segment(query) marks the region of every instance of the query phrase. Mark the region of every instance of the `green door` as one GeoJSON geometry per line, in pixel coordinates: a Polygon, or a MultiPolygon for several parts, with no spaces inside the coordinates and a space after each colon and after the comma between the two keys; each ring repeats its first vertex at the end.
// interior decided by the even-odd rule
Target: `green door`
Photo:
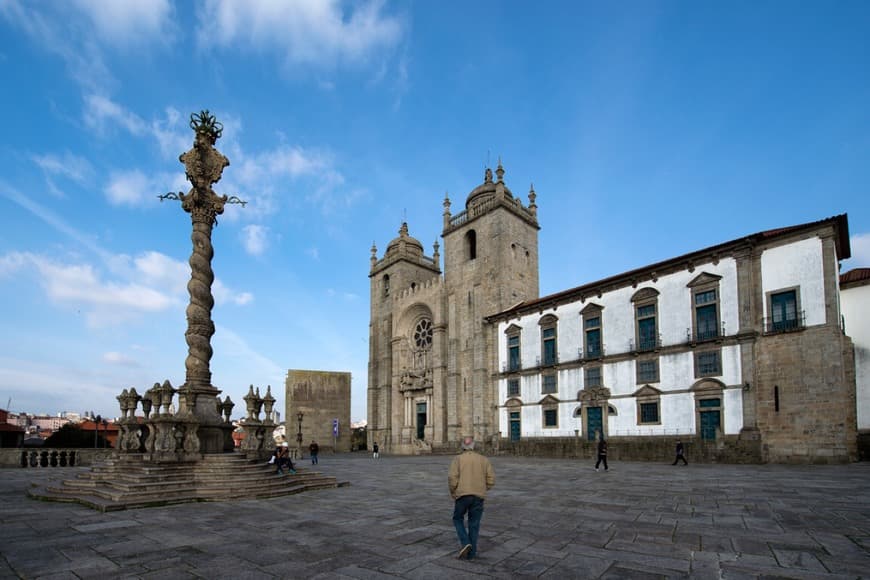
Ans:
{"type": "Polygon", "coordinates": [[[510,441],[519,441],[521,437],[521,427],[520,412],[511,412],[510,415],[509,427],[510,429],[510,441]]]}
{"type": "Polygon", "coordinates": [[[587,421],[587,440],[594,441],[599,433],[603,434],[602,407],[588,407],[586,411],[587,421]]]}
{"type": "Polygon", "coordinates": [[[427,412],[427,407],[425,402],[416,404],[417,411],[416,434],[418,440],[423,440],[425,435],[426,418],[427,412]]]}
{"type": "Polygon", "coordinates": [[[705,440],[716,440],[716,432],[720,425],[720,411],[716,410],[712,410],[710,411],[703,411],[700,413],[701,431],[701,437],[705,440]]]}

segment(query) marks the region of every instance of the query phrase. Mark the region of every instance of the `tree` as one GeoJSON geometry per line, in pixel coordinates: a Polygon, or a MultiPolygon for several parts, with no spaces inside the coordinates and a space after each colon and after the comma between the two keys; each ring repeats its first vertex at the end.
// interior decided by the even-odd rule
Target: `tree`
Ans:
{"type": "MultiPolygon", "coordinates": [[[[90,448],[94,447],[94,433],[89,431],[82,430],[79,425],[72,423],[67,423],[45,440],[43,447],[66,448],[90,448]]],[[[101,448],[110,446],[105,441],[103,436],[99,435],[97,441],[97,446],[101,448]]]]}

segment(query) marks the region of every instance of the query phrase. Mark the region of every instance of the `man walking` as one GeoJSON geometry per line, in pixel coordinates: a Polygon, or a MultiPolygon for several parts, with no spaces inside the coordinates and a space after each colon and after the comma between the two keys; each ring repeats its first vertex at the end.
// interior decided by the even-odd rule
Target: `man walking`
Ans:
{"type": "Polygon", "coordinates": [[[601,435],[598,443],[597,450],[597,461],[595,465],[595,470],[598,471],[599,469],[599,465],[603,462],[605,471],[608,471],[607,456],[607,443],[605,440],[603,435],[601,435]]]}
{"type": "Polygon", "coordinates": [[[677,465],[678,461],[683,460],[684,465],[688,465],[687,461],[684,455],[684,447],[681,440],[677,440],[675,453],[676,455],[674,461],[671,465],[677,465]]]}
{"type": "Polygon", "coordinates": [[[474,559],[477,554],[477,544],[486,493],[495,484],[495,474],[490,462],[486,457],[474,452],[474,438],[469,436],[464,438],[461,445],[462,451],[452,462],[449,469],[448,480],[450,494],[455,501],[454,505],[453,520],[461,547],[458,558],[474,559]],[[467,513],[467,530],[464,522],[467,513]]]}
{"type": "Polygon", "coordinates": [[[319,464],[318,463],[319,446],[314,439],[309,446],[309,451],[311,459],[313,465],[319,464]]]}

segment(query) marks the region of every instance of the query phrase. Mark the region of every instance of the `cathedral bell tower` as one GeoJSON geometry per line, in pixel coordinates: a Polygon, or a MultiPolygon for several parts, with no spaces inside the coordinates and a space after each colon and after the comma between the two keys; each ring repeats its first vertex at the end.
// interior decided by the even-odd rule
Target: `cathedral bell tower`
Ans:
{"type": "Polygon", "coordinates": [[[433,257],[425,256],[420,242],[409,235],[407,223],[403,222],[396,237],[388,245],[383,257],[378,261],[376,246],[371,247],[370,290],[370,328],[368,382],[368,447],[376,441],[385,452],[411,453],[415,444],[430,446],[435,432],[434,400],[437,395],[435,385],[444,373],[438,367],[443,343],[443,325],[438,322],[442,311],[438,243],[434,244],[433,257]]]}
{"type": "Polygon", "coordinates": [[[450,201],[445,196],[443,218],[444,264],[444,285],[447,296],[448,358],[446,391],[451,394],[447,411],[447,433],[449,441],[458,441],[461,436],[473,434],[477,439],[489,439],[498,433],[495,384],[492,378],[497,362],[497,339],[483,317],[511,308],[521,302],[539,298],[538,257],[538,230],[536,195],[533,187],[529,190],[527,207],[513,194],[504,182],[504,170],[499,159],[494,182],[492,171],[487,167],[483,183],[471,191],[467,198],[464,211],[454,215],[450,211],[450,201]]]}

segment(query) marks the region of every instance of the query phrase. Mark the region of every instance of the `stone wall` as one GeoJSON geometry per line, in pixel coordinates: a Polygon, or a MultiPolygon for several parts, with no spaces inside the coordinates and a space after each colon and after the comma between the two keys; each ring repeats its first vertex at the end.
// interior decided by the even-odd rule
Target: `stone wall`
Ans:
{"type": "Polygon", "coordinates": [[[297,413],[303,412],[302,429],[303,440],[302,445],[303,454],[307,457],[308,447],[312,440],[316,440],[322,452],[349,452],[351,447],[350,409],[351,401],[351,373],[343,372],[300,370],[288,370],[285,386],[285,421],[286,435],[291,447],[295,445],[298,428],[297,413]],[[339,420],[339,434],[336,439],[333,435],[333,419],[339,420]]]}
{"type": "Polygon", "coordinates": [[[766,461],[778,463],[837,463],[857,460],[857,443],[854,369],[851,342],[834,324],[807,328],[800,331],[761,337],[756,345],[757,361],[756,395],[758,428],[763,442],[762,450],[766,461]]]}
{"type": "MultiPolygon", "coordinates": [[[[597,443],[576,437],[548,437],[546,438],[527,438],[514,443],[505,438],[498,441],[498,450],[492,449],[493,453],[518,456],[594,460],[597,456],[597,443]]],[[[714,441],[703,441],[698,438],[682,437],[687,461],[701,463],[762,463],[759,442],[745,439],[738,436],[726,436],[714,441]]],[[[626,461],[673,462],[677,438],[672,436],[646,436],[642,437],[612,437],[608,439],[608,461],[626,461]]]]}

